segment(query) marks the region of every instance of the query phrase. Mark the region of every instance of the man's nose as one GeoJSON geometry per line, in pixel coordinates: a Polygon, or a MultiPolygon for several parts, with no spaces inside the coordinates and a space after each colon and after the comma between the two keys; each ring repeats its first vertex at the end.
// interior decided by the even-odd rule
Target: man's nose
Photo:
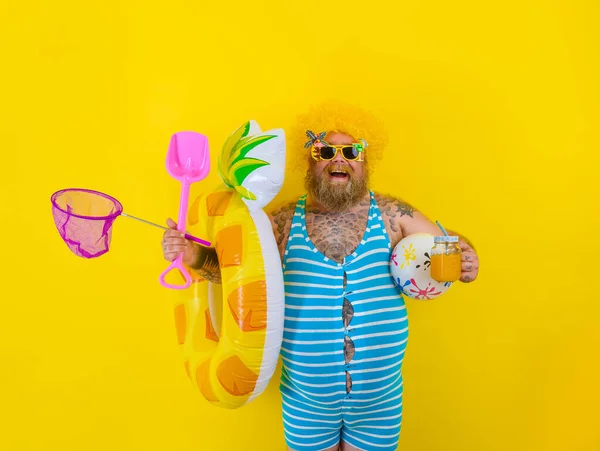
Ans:
{"type": "Polygon", "coordinates": [[[342,155],[342,150],[340,149],[336,149],[336,153],[333,159],[333,162],[338,163],[345,162],[345,160],[342,155]]]}

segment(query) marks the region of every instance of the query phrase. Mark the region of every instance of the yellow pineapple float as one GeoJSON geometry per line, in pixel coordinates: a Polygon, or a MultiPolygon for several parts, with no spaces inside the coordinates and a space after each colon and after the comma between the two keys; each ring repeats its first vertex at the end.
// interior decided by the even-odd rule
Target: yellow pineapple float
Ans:
{"type": "Polygon", "coordinates": [[[218,162],[218,172],[224,184],[213,191],[197,197],[190,208],[188,230],[193,235],[207,239],[216,248],[223,284],[213,284],[189,269],[193,282],[184,292],[185,299],[175,304],[175,321],[178,342],[181,348],[185,368],[190,379],[206,400],[219,407],[231,409],[241,407],[256,398],[265,390],[275,371],[282,341],[285,305],[283,275],[280,257],[270,221],[263,209],[278,193],[283,183],[285,164],[285,139],[283,131],[279,129],[262,132],[256,122],[249,121],[233,133],[224,144],[218,162]]]}

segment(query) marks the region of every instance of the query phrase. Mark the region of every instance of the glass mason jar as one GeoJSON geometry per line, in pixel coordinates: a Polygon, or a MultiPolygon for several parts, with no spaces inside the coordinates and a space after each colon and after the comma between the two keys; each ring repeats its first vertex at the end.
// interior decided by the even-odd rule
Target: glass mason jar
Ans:
{"type": "Polygon", "coordinates": [[[460,279],[462,271],[461,268],[462,252],[458,244],[459,238],[456,236],[434,236],[434,246],[431,252],[431,258],[430,273],[432,278],[439,282],[454,282],[460,279]]]}

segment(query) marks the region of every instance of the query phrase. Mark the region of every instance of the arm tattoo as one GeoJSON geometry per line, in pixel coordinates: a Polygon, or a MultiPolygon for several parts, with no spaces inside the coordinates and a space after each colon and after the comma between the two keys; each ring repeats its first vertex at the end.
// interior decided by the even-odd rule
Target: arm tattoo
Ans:
{"type": "Polygon", "coordinates": [[[215,248],[207,248],[203,247],[201,249],[199,257],[197,262],[193,269],[205,279],[213,283],[221,284],[221,276],[217,253],[215,248]]]}
{"type": "Polygon", "coordinates": [[[399,200],[398,200],[393,204],[396,208],[396,214],[399,214],[400,216],[401,217],[405,215],[412,217],[415,210],[415,208],[414,208],[406,202],[399,200]]]}
{"type": "Polygon", "coordinates": [[[402,200],[396,199],[389,196],[377,194],[376,197],[377,204],[383,216],[389,224],[391,231],[395,233],[401,233],[401,228],[398,219],[406,215],[412,218],[416,209],[406,202],[402,200]]]}
{"type": "Polygon", "coordinates": [[[291,223],[295,211],[296,203],[290,203],[285,205],[272,213],[273,222],[275,223],[274,232],[277,244],[281,254],[283,255],[291,223]]]}

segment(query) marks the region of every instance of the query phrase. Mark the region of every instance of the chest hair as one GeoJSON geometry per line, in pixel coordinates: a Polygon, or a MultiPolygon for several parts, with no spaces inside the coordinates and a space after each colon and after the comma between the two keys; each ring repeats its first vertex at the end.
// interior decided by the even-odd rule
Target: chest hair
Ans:
{"type": "Polygon", "coordinates": [[[365,201],[350,210],[346,212],[329,212],[311,208],[307,208],[305,217],[308,235],[315,246],[320,252],[329,258],[341,264],[344,258],[354,252],[363,238],[368,221],[369,206],[369,202],[365,201]]]}

